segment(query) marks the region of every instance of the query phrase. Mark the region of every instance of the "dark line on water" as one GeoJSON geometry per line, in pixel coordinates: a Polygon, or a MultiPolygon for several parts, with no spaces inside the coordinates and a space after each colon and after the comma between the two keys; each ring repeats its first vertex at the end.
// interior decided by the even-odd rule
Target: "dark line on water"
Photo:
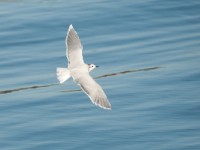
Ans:
{"type": "Polygon", "coordinates": [[[43,88],[53,86],[58,85],[60,84],[56,83],[55,84],[41,85],[32,86],[28,87],[19,88],[7,90],[0,91],[0,94],[6,94],[19,91],[31,89],[43,88]]]}
{"type": "Polygon", "coordinates": [[[134,72],[148,71],[158,69],[161,67],[150,67],[150,68],[136,69],[128,70],[120,72],[107,74],[100,76],[99,76],[94,79],[97,79],[106,77],[120,75],[129,73],[134,72]]]}
{"type": "MultiPolygon", "coordinates": [[[[137,69],[133,69],[119,72],[107,74],[96,77],[94,78],[96,79],[108,77],[120,75],[134,72],[148,71],[158,69],[161,67],[148,67],[150,68],[137,69]]],[[[13,89],[6,90],[0,91],[0,94],[7,94],[19,91],[33,89],[44,88],[48,87],[55,86],[59,85],[59,83],[54,83],[54,84],[38,85],[31,86],[29,87],[25,87],[13,89]]],[[[64,92],[76,92],[81,91],[80,89],[78,90],[73,90],[61,91],[64,92]]]]}
{"type": "Polygon", "coordinates": [[[74,92],[80,92],[82,90],[80,89],[77,89],[73,90],[64,90],[60,92],[69,92],[67,93],[74,92]]]}

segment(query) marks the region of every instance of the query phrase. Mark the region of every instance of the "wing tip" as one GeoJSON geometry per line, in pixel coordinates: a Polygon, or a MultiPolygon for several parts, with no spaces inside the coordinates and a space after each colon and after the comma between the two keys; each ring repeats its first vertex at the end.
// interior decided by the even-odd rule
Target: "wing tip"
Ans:
{"type": "Polygon", "coordinates": [[[67,47],[67,39],[71,30],[74,29],[72,24],[70,24],[68,29],[67,34],[65,41],[67,47]]]}
{"type": "Polygon", "coordinates": [[[104,109],[108,110],[112,110],[111,105],[107,106],[109,107],[101,107],[104,109]]]}
{"type": "Polygon", "coordinates": [[[111,105],[109,102],[108,106],[104,106],[100,104],[93,101],[92,101],[95,105],[100,107],[101,108],[108,110],[112,110],[111,105]]]}
{"type": "Polygon", "coordinates": [[[72,28],[73,30],[73,25],[71,24],[70,23],[69,30],[69,32],[72,28]]]}
{"type": "Polygon", "coordinates": [[[91,102],[97,106],[99,106],[99,107],[107,110],[111,110],[111,105],[108,101],[108,104],[103,106],[102,104],[101,106],[101,104],[94,101],[87,93],[83,90],[86,94],[87,95],[88,95],[89,99],[90,97],[91,102]]]}
{"type": "Polygon", "coordinates": [[[102,109],[111,110],[113,109],[110,107],[107,107],[102,109]]]}
{"type": "Polygon", "coordinates": [[[74,29],[72,24],[70,24],[67,32],[66,41],[68,36],[68,35],[71,30],[74,29]]]}
{"type": "Polygon", "coordinates": [[[107,107],[99,105],[96,105],[104,109],[108,110],[112,110],[111,107],[112,106],[107,107]]]}

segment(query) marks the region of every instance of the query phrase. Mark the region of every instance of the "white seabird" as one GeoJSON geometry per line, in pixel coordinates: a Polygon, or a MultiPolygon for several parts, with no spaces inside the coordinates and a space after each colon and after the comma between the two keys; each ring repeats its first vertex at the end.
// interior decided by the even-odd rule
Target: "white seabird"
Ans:
{"type": "Polygon", "coordinates": [[[73,79],[80,87],[90,99],[92,102],[102,108],[107,109],[111,109],[111,104],[110,104],[106,95],[100,85],[90,76],[89,72],[99,66],[97,66],[93,64],[85,64],[84,62],[82,53],[83,47],[77,33],[74,29],[72,25],[70,25],[67,34],[65,44],[66,42],[66,56],[68,60],[68,68],[57,68],[57,77],[60,83],[63,83],[72,76],[73,79]]]}

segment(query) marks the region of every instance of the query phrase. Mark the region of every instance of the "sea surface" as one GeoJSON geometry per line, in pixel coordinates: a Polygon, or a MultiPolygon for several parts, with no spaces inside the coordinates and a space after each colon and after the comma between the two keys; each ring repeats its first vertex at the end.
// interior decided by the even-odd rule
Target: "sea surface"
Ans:
{"type": "Polygon", "coordinates": [[[82,1],[68,0],[0,0],[0,150],[200,150],[200,0],[125,0],[121,1],[107,0],[86,0],[82,1]],[[104,89],[112,106],[112,110],[105,110],[95,106],[71,79],[61,85],[56,78],[56,67],[67,67],[65,40],[66,32],[71,23],[78,33],[84,48],[84,58],[86,63],[92,63],[101,66],[90,73],[104,89]]]}

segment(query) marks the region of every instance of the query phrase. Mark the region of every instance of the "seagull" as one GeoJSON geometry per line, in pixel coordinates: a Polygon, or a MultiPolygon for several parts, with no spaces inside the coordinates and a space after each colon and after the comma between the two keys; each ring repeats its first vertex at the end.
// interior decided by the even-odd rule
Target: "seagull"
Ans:
{"type": "Polygon", "coordinates": [[[70,25],[68,29],[68,30],[65,42],[66,46],[66,56],[68,60],[68,68],[61,68],[59,67],[55,70],[57,70],[57,78],[61,84],[63,83],[71,77],[72,77],[76,84],[79,85],[82,90],[89,98],[94,104],[104,109],[112,110],[111,109],[111,104],[110,104],[106,95],[101,86],[90,76],[89,72],[99,66],[97,66],[93,64],[85,64],[83,58],[83,47],[80,40],[78,35],[72,25],[70,25]]]}

